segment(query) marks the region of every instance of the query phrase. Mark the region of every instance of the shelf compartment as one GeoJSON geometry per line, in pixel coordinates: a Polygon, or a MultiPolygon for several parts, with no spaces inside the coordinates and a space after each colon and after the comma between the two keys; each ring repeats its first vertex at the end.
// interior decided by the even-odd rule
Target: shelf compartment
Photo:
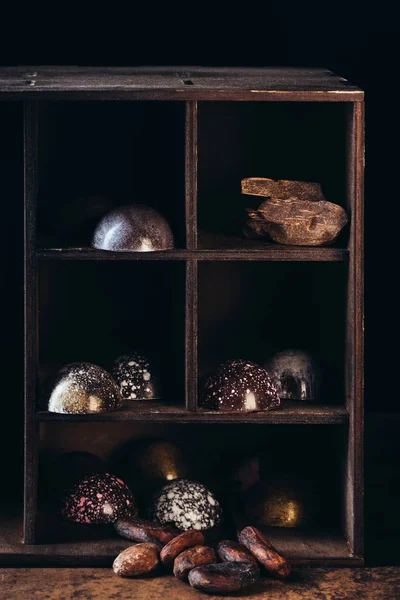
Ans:
{"type": "Polygon", "coordinates": [[[200,262],[198,290],[199,297],[198,352],[199,382],[221,363],[233,359],[249,360],[262,365],[277,352],[290,348],[308,351],[314,356],[322,371],[320,395],[321,401],[328,406],[343,406],[345,402],[345,325],[344,301],[346,287],[347,267],[340,263],[300,263],[220,262],[200,262]]]}
{"type": "MultiPolygon", "coordinates": [[[[247,219],[246,208],[257,209],[264,198],[241,194],[241,179],[248,177],[266,177],[276,179],[308,181],[320,183],[326,199],[342,206],[350,213],[346,184],[347,176],[352,167],[347,161],[346,144],[349,131],[348,122],[349,106],[333,103],[261,103],[247,102],[235,103],[200,102],[198,120],[199,143],[198,164],[198,231],[245,238],[243,228],[247,219]]],[[[346,226],[334,243],[335,248],[346,248],[349,226],[346,226]]],[[[214,248],[218,249],[220,245],[216,239],[214,248]]]]}
{"type": "Polygon", "coordinates": [[[348,412],[344,406],[333,406],[291,401],[283,401],[279,409],[271,411],[252,413],[223,413],[200,410],[194,412],[186,411],[183,406],[170,405],[167,400],[163,403],[150,401],[140,402],[133,402],[129,405],[125,404],[122,408],[114,412],[83,415],[77,415],[59,414],[41,410],[37,414],[37,421],[74,422],[98,422],[119,421],[158,422],[212,424],[217,423],[289,424],[345,424],[348,420],[348,412]]]}
{"type": "Polygon", "coordinates": [[[184,303],[185,271],[183,263],[150,262],[124,263],[113,264],[105,262],[59,262],[40,261],[39,266],[40,311],[39,318],[39,375],[41,384],[62,366],[72,362],[91,362],[110,370],[113,360],[122,354],[137,351],[152,357],[155,365],[159,372],[166,404],[172,398],[185,409],[185,307],[184,303]]]}
{"type": "Polygon", "coordinates": [[[168,221],[174,234],[176,248],[185,248],[186,243],[185,202],[185,103],[159,102],[155,103],[137,102],[132,103],[100,102],[42,102],[39,109],[38,166],[38,219],[37,242],[41,247],[78,246],[89,246],[96,226],[103,215],[115,207],[135,203],[149,205],[159,211],[168,221]]]}

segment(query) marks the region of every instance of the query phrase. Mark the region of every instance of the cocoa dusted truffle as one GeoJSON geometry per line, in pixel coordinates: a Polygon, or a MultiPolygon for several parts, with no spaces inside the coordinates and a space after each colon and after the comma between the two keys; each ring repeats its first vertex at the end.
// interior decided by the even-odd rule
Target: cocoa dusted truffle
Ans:
{"type": "Polygon", "coordinates": [[[46,408],[51,412],[73,414],[87,414],[113,411],[120,407],[122,403],[121,396],[117,385],[109,373],[97,365],[82,362],[69,364],[59,370],[55,378],[47,383],[44,388],[43,395],[47,403],[46,408]]]}
{"type": "Polygon", "coordinates": [[[98,224],[94,233],[92,244],[93,248],[117,252],[145,252],[169,250],[174,247],[173,235],[169,225],[165,218],[152,207],[139,204],[133,204],[116,208],[105,215],[98,224]]]}
{"type": "Polygon", "coordinates": [[[149,359],[136,352],[131,354],[119,356],[114,362],[112,373],[119,387],[122,398],[128,400],[136,400],[159,399],[163,397],[158,374],[154,366],[149,359]]]}
{"type": "Polygon", "coordinates": [[[267,371],[257,364],[242,360],[231,360],[220,365],[205,381],[201,387],[200,393],[199,404],[204,409],[231,412],[250,412],[267,410],[279,407],[280,401],[277,391],[267,371]]]}
{"type": "Polygon", "coordinates": [[[186,479],[178,479],[163,487],[155,496],[153,501],[152,514],[153,518],[162,523],[173,523],[178,529],[183,530],[195,529],[196,530],[207,530],[219,525],[222,515],[222,510],[213,493],[203,485],[197,482],[186,479]]]}
{"type": "Polygon", "coordinates": [[[59,514],[66,520],[78,523],[89,524],[114,523],[117,519],[127,517],[133,517],[137,515],[137,510],[134,497],[129,489],[124,482],[115,476],[108,473],[102,474],[93,474],[85,477],[72,487],[66,496],[59,514]]]}

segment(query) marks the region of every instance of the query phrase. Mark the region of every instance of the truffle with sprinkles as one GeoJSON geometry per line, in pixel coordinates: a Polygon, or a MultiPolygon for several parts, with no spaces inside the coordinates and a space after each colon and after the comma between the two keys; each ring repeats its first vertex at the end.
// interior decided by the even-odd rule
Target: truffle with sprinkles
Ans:
{"type": "Polygon", "coordinates": [[[119,387],[122,398],[128,400],[135,400],[158,399],[162,398],[162,393],[158,375],[153,365],[149,359],[137,352],[120,356],[114,361],[112,373],[119,387]]]}
{"type": "Polygon", "coordinates": [[[166,485],[154,496],[152,510],[152,518],[162,523],[173,523],[178,529],[183,530],[195,529],[196,530],[206,530],[218,526],[222,517],[222,510],[213,493],[203,485],[197,482],[186,479],[178,479],[166,485]]]}
{"type": "Polygon", "coordinates": [[[66,520],[78,523],[91,524],[114,523],[117,519],[127,517],[135,517],[137,514],[137,509],[134,497],[129,489],[124,482],[113,475],[107,473],[103,474],[93,474],[85,477],[72,487],[66,496],[59,514],[66,520]]]}
{"type": "Polygon", "coordinates": [[[231,360],[222,364],[204,381],[200,391],[199,405],[203,408],[228,412],[249,412],[260,411],[278,408],[280,404],[280,400],[277,390],[268,373],[263,367],[249,361],[241,360],[231,360]]]}
{"type": "Polygon", "coordinates": [[[68,364],[58,371],[56,377],[45,384],[43,395],[47,403],[47,408],[50,412],[73,414],[86,414],[113,411],[121,407],[122,401],[117,384],[108,372],[104,369],[91,363],[82,362],[68,364]]]}

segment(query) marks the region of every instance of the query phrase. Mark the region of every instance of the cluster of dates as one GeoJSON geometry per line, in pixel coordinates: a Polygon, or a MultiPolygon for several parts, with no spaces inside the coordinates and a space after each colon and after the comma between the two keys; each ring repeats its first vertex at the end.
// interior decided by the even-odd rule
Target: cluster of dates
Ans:
{"type": "Polygon", "coordinates": [[[115,522],[116,531],[122,536],[138,543],[122,551],[114,561],[113,569],[116,574],[123,577],[134,577],[152,574],[164,568],[172,568],[174,574],[178,579],[188,581],[193,588],[206,593],[225,594],[246,589],[253,585],[260,577],[260,565],[269,575],[282,579],[289,577],[291,570],[290,564],[276,550],[257,528],[249,526],[240,531],[238,535],[238,542],[227,540],[221,541],[215,550],[206,544],[203,532],[192,529],[181,533],[171,525],[136,519],[125,519],[115,522]]]}

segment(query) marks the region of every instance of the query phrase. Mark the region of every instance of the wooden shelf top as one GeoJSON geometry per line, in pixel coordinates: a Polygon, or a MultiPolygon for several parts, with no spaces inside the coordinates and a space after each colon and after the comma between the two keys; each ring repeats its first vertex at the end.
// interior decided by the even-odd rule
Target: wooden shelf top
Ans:
{"type": "Polygon", "coordinates": [[[60,248],[38,249],[36,254],[38,259],[53,260],[115,261],[161,260],[166,261],[186,260],[223,261],[247,260],[270,261],[340,262],[348,259],[348,249],[323,247],[325,248],[287,246],[251,240],[243,240],[239,238],[224,238],[223,242],[220,235],[214,246],[203,247],[201,240],[197,250],[176,249],[167,251],[153,252],[111,252],[86,248],[60,248]]]}
{"type": "Polygon", "coordinates": [[[342,424],[348,421],[348,412],[344,406],[330,406],[291,401],[284,401],[279,409],[270,411],[247,413],[221,413],[217,411],[187,411],[183,405],[178,406],[156,401],[136,401],[131,403],[124,403],[122,408],[114,412],[78,415],[62,414],[45,411],[37,412],[37,421],[76,422],[76,421],[95,422],[122,421],[189,423],[214,423],[227,424],[231,423],[274,424],[342,424]]]}
{"type": "Polygon", "coordinates": [[[70,66],[21,66],[21,67],[0,67],[0,95],[10,96],[51,97],[94,99],[98,98],[123,99],[218,100],[234,99],[267,100],[358,101],[363,99],[363,92],[343,78],[323,68],[293,68],[289,67],[249,68],[234,68],[178,66],[174,67],[92,67],[70,66]]]}

